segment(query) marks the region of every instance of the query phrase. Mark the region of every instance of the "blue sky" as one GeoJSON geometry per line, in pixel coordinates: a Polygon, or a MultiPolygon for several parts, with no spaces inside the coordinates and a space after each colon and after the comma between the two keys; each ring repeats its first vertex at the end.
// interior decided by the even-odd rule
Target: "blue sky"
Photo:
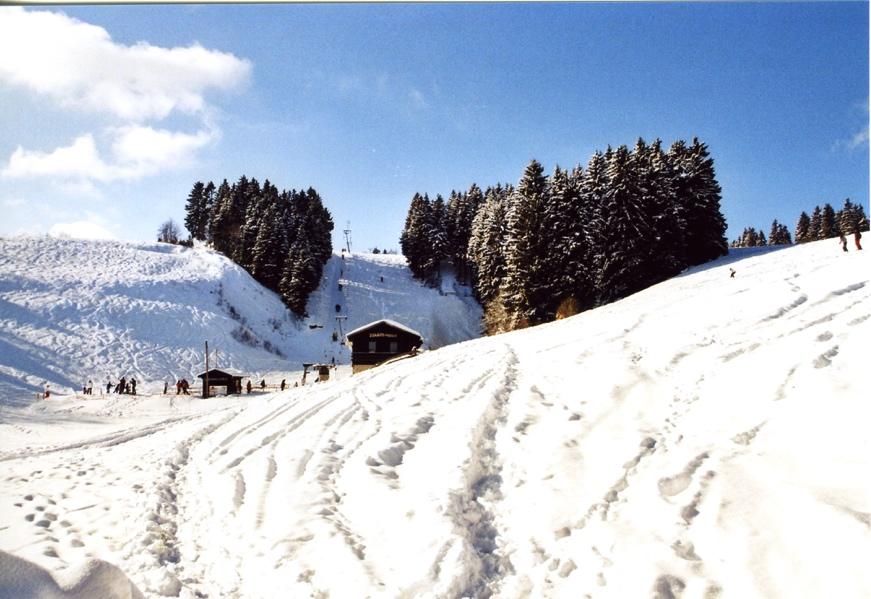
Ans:
{"type": "Polygon", "coordinates": [[[709,146],[723,191],[722,207],[732,240],[745,226],[768,228],[775,217],[792,228],[800,212],[829,201],[838,209],[847,196],[869,208],[868,3],[578,4],[419,4],[108,6],[0,9],[0,210],[0,234],[58,232],[111,235],[130,240],[154,239],[158,224],[171,217],[181,223],[185,198],[195,180],[237,179],[243,173],[288,189],[313,186],[320,192],[336,223],[335,246],[349,220],[355,249],[396,247],[410,197],[417,191],[448,196],[449,190],[516,181],[532,157],[548,169],[584,164],[597,149],[661,137],[665,144],[697,136],[709,146]]]}

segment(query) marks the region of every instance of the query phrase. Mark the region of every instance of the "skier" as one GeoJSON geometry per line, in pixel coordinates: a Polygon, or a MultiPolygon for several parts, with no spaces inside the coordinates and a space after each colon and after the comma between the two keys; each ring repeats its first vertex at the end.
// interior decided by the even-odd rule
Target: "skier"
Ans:
{"type": "Polygon", "coordinates": [[[183,378],[182,381],[182,390],[185,395],[189,395],[189,384],[187,380],[183,378]]]}
{"type": "Polygon", "coordinates": [[[266,385],[265,379],[262,379],[260,383],[260,387],[261,391],[265,391],[266,385]]]}
{"type": "Polygon", "coordinates": [[[281,391],[285,391],[286,381],[285,379],[282,379],[280,386],[281,391]]]}
{"type": "MultiPolygon", "coordinates": [[[[862,248],[860,242],[862,236],[858,228],[858,226],[854,233],[854,239],[857,250],[861,250],[862,248]]],[[[845,252],[846,250],[846,241],[845,243],[845,252]]]]}
{"type": "Polygon", "coordinates": [[[250,378],[247,382],[246,387],[247,393],[250,394],[252,390],[252,384],[250,378]]]}
{"type": "Polygon", "coordinates": [[[49,399],[50,395],[50,385],[46,383],[45,388],[44,395],[44,399],[49,399]]]}
{"type": "Polygon", "coordinates": [[[732,268],[730,266],[730,278],[734,278],[736,273],[736,271],[732,268]]]}
{"type": "Polygon", "coordinates": [[[127,392],[127,382],[125,377],[120,378],[119,386],[119,390],[118,392],[122,394],[126,394],[127,392]]]}
{"type": "Polygon", "coordinates": [[[107,395],[111,393],[112,386],[111,379],[112,378],[107,378],[106,393],[107,395]]]}
{"type": "Polygon", "coordinates": [[[847,240],[843,232],[840,235],[839,239],[842,246],[843,251],[846,252],[848,251],[847,244],[847,240]]]}
{"type": "Polygon", "coordinates": [[[88,381],[87,388],[87,392],[85,392],[89,395],[92,395],[93,384],[92,380],[89,379],[88,381]]]}
{"type": "Polygon", "coordinates": [[[130,384],[132,389],[132,395],[136,395],[136,386],[137,382],[136,382],[135,378],[131,378],[130,384]]]}
{"type": "Polygon", "coordinates": [[[177,390],[177,395],[181,394],[182,384],[181,380],[177,380],[176,386],[177,390]]]}
{"type": "Polygon", "coordinates": [[[166,395],[168,391],[168,382],[165,381],[165,384],[163,394],[166,395]]]}

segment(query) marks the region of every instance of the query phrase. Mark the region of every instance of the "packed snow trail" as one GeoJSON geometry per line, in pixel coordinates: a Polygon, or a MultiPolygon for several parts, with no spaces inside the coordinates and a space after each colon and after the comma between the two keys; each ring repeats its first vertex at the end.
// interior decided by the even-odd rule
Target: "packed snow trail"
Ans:
{"type": "Polygon", "coordinates": [[[350,377],[251,398],[182,401],[171,409],[161,397],[118,407],[117,422],[98,407],[102,402],[61,401],[4,413],[0,506],[11,522],[0,530],[0,549],[60,574],[89,555],[116,564],[145,596],[518,597],[858,597],[871,595],[864,556],[871,552],[871,491],[866,483],[871,449],[865,429],[870,413],[864,376],[871,318],[868,253],[842,254],[836,244],[821,242],[766,253],[738,252],[611,305],[560,322],[444,348],[350,377]],[[57,412],[57,423],[34,423],[57,412]]]}

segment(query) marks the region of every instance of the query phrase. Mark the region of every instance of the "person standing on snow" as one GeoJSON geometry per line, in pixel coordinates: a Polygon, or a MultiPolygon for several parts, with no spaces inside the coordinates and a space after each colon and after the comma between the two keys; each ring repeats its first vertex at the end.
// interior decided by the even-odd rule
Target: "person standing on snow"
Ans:
{"type": "Polygon", "coordinates": [[[135,378],[131,378],[130,384],[132,389],[132,395],[136,395],[136,386],[137,382],[136,382],[135,378]]]}
{"type": "Polygon", "coordinates": [[[247,382],[246,387],[247,393],[250,394],[252,390],[252,384],[250,380],[250,378],[247,382]]]}
{"type": "Polygon", "coordinates": [[[843,232],[841,232],[839,237],[842,248],[844,252],[848,251],[847,245],[847,241],[846,237],[843,232]]]}
{"type": "MultiPolygon", "coordinates": [[[[861,236],[862,238],[861,233],[857,227],[854,233],[854,240],[857,250],[862,250],[861,243],[860,244],[861,236]]],[[[846,241],[845,243],[845,252],[846,250],[846,241]]]]}

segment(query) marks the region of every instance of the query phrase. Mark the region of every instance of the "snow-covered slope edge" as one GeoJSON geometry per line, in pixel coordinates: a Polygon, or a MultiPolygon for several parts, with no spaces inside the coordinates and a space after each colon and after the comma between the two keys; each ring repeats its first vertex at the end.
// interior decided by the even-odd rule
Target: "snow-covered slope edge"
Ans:
{"type": "Polygon", "coordinates": [[[266,373],[299,371],[302,362],[332,361],[349,363],[349,352],[332,334],[337,328],[335,304],[353,327],[387,316],[417,326],[427,341],[455,342],[477,336],[481,310],[472,302],[443,297],[413,280],[401,257],[358,256],[345,261],[336,255],[328,262],[321,285],[309,301],[310,317],[300,322],[293,318],[276,295],[258,284],[243,270],[215,251],[162,244],[18,237],[0,240],[0,403],[24,403],[34,398],[47,382],[55,394],[80,391],[85,382],[92,379],[96,396],[109,377],[115,383],[121,376],[137,378],[141,391],[163,390],[163,382],[192,377],[203,370],[205,340],[217,354],[217,367],[233,369],[257,380],[266,373]],[[338,291],[340,278],[345,291],[338,291]]]}
{"type": "Polygon", "coordinates": [[[871,552],[867,383],[864,378],[871,314],[868,252],[843,254],[834,243],[821,242],[706,266],[613,304],[564,321],[444,348],[354,377],[239,401],[188,401],[171,408],[163,398],[106,402],[45,402],[9,416],[0,431],[11,449],[0,452],[0,509],[11,517],[0,531],[0,548],[56,572],[92,556],[118,565],[146,596],[486,597],[862,597],[871,594],[865,556],[871,552]]]}

